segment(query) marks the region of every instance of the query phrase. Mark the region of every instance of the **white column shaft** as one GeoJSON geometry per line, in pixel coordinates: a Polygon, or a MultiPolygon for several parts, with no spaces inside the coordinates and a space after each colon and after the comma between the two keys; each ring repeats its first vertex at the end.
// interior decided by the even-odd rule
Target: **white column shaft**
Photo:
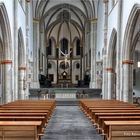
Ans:
{"type": "Polygon", "coordinates": [[[38,76],[39,78],[38,74],[39,76],[39,21],[35,21],[33,25],[35,26],[33,26],[34,28],[34,42],[33,40],[34,46],[34,48],[33,51],[34,49],[33,56],[34,61],[33,66],[33,79],[32,88],[39,88],[39,81],[38,76]]]}
{"type": "Polygon", "coordinates": [[[91,53],[91,75],[90,88],[96,88],[96,44],[97,30],[97,20],[96,18],[92,24],[91,22],[91,30],[90,39],[91,53]]]}
{"type": "Polygon", "coordinates": [[[123,64],[123,101],[131,103],[133,102],[133,83],[132,72],[133,66],[130,64],[123,64]]]}
{"type": "Polygon", "coordinates": [[[19,97],[18,98],[23,100],[24,98],[25,100],[25,92],[26,84],[25,81],[26,83],[25,79],[26,81],[25,74],[25,70],[19,70],[19,97]]]}
{"type": "Polygon", "coordinates": [[[4,82],[4,86],[3,84],[4,88],[3,99],[3,103],[6,103],[11,102],[12,98],[12,80],[11,79],[12,75],[11,64],[10,63],[8,64],[9,63],[3,65],[4,71],[4,80],[3,78],[4,82]]]}

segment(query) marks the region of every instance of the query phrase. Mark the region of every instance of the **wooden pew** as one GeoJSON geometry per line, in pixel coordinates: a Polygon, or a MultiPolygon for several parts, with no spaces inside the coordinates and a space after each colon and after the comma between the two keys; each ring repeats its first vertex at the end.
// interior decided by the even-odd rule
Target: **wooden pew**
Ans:
{"type": "Polygon", "coordinates": [[[98,132],[102,134],[103,132],[104,134],[103,126],[104,128],[104,122],[107,121],[123,121],[121,120],[126,121],[135,120],[136,121],[140,121],[140,116],[132,115],[131,116],[125,115],[127,116],[123,115],[125,116],[99,116],[98,118],[98,122],[97,120],[98,124],[98,129],[99,131],[98,132]]]}
{"type": "Polygon", "coordinates": [[[104,130],[107,135],[107,140],[139,140],[140,138],[140,121],[105,121],[104,124],[104,130]]]}
{"type": "MultiPolygon", "coordinates": [[[[105,122],[110,122],[112,121],[117,123],[118,122],[122,120],[125,121],[130,121],[130,119],[134,121],[140,121],[140,108],[137,107],[137,105],[134,105],[119,101],[109,100],[95,100],[91,101],[85,100],[87,101],[82,100],[80,103],[80,107],[81,109],[90,120],[96,125],[98,132],[102,132],[103,135],[107,135],[107,140],[124,140],[128,139],[124,137],[120,139],[119,135],[116,137],[110,138],[110,135],[113,133],[109,131],[112,126],[110,126],[107,130],[105,126],[105,122]],[[124,119],[121,119],[122,118],[124,119]]],[[[137,136],[129,139],[133,140],[137,140],[137,136]]],[[[120,126],[116,128],[119,130],[119,129],[120,126]]],[[[126,124],[122,124],[122,126],[124,125],[126,124]]],[[[140,123],[139,126],[140,128],[140,123]]]]}
{"type": "Polygon", "coordinates": [[[39,138],[38,134],[40,133],[40,129],[41,121],[27,121],[29,122],[25,121],[0,121],[0,140],[38,140],[39,138]]]}
{"type": "MultiPolygon", "coordinates": [[[[3,105],[0,106],[0,119],[2,123],[1,125],[0,123],[0,129],[2,126],[5,130],[6,127],[7,131],[10,127],[11,131],[6,132],[6,133],[4,132],[5,135],[3,136],[0,135],[0,139],[5,137],[5,140],[16,140],[20,140],[24,139],[27,140],[29,139],[38,140],[42,134],[44,129],[47,125],[48,122],[55,107],[55,101],[43,101],[19,100],[21,101],[17,101],[3,105]],[[34,128],[34,132],[33,129],[30,131],[29,132],[29,133],[33,133],[36,131],[38,136],[34,137],[31,136],[29,138],[28,131],[27,133],[21,132],[17,133],[15,131],[17,127],[18,124],[19,128],[21,127],[21,130],[26,131],[26,128],[29,129],[34,128]],[[35,127],[35,125],[30,125],[32,121],[33,122],[36,124],[37,122],[41,122],[40,123],[39,125],[35,127]],[[11,135],[7,134],[12,132],[14,135],[14,137],[12,137],[11,135]],[[22,139],[21,134],[22,133],[25,135],[22,139]],[[20,124],[24,124],[23,125],[19,125],[19,123],[20,121],[20,124]],[[8,124],[9,122],[10,126],[8,124]],[[11,139],[10,138],[10,136],[11,136],[11,139]]],[[[0,131],[0,133],[4,133],[2,132],[0,131]]]]}
{"type": "Polygon", "coordinates": [[[88,114],[89,111],[95,108],[100,107],[107,107],[105,108],[109,107],[108,108],[112,107],[110,108],[117,107],[121,107],[119,108],[124,107],[136,107],[136,105],[129,104],[124,102],[113,100],[95,100],[91,101],[91,99],[88,103],[88,101],[81,101],[80,103],[81,107],[80,107],[82,111],[86,114],[88,114]]]}

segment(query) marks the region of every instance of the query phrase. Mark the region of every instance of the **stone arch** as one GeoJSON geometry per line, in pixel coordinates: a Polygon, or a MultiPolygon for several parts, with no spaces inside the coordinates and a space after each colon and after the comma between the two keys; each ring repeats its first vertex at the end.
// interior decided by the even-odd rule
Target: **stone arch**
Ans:
{"type": "MultiPolygon", "coordinates": [[[[1,62],[0,65],[0,97],[2,101],[3,86],[3,72],[1,62]]],[[[4,54],[3,50],[3,46],[1,38],[0,39],[0,63],[3,59],[3,54],[4,54]]]]}
{"type": "Polygon", "coordinates": [[[25,99],[25,79],[26,81],[25,74],[26,67],[25,64],[25,51],[24,42],[22,30],[20,27],[18,30],[18,98],[21,99],[25,99]]]}
{"type": "Polygon", "coordinates": [[[2,57],[0,59],[1,59],[0,63],[1,75],[2,75],[1,86],[3,88],[0,88],[1,94],[1,103],[5,103],[13,101],[12,100],[12,77],[11,79],[12,75],[12,61],[11,57],[12,53],[11,44],[12,44],[11,41],[11,32],[9,20],[6,8],[4,4],[5,3],[0,3],[0,29],[1,35],[0,39],[1,45],[1,50],[0,54],[2,57]]]}
{"type": "Polygon", "coordinates": [[[24,45],[25,47],[24,42],[22,30],[20,27],[18,30],[18,57],[19,63],[18,61],[19,67],[24,66],[25,66],[25,50],[24,45]]]}
{"type": "Polygon", "coordinates": [[[107,72],[107,76],[108,80],[107,79],[108,83],[108,93],[107,91],[108,95],[108,99],[116,99],[116,47],[117,37],[117,33],[116,29],[113,29],[111,35],[109,43],[109,46],[107,52],[107,69],[106,67],[107,72]]]}
{"type": "Polygon", "coordinates": [[[113,29],[111,35],[109,43],[108,52],[107,50],[107,55],[108,61],[107,59],[108,64],[107,62],[108,67],[112,67],[113,65],[113,61],[112,60],[114,52],[116,48],[117,34],[117,33],[116,29],[113,29]]]}
{"type": "Polygon", "coordinates": [[[1,16],[0,23],[2,34],[3,38],[2,42],[3,40],[4,52],[5,55],[4,56],[5,58],[3,59],[11,59],[11,50],[12,52],[11,47],[11,34],[10,30],[11,32],[9,20],[6,8],[4,4],[2,3],[0,3],[0,18],[1,16]]]}
{"type": "Polygon", "coordinates": [[[135,29],[135,25],[138,17],[139,15],[140,9],[140,5],[136,4],[137,5],[134,5],[131,11],[130,15],[128,19],[127,24],[125,31],[123,46],[122,57],[123,55],[123,60],[127,60],[131,59],[132,56],[131,55],[130,56],[131,52],[130,50],[132,49],[132,43],[131,41],[133,40],[131,40],[133,36],[133,33],[135,29]]]}
{"type": "Polygon", "coordinates": [[[136,33],[135,32],[137,21],[137,20],[140,15],[140,5],[136,4],[135,4],[132,9],[130,15],[128,19],[126,28],[125,30],[124,39],[122,53],[122,63],[123,67],[122,72],[122,90],[122,99],[127,102],[133,102],[133,55],[135,48],[134,50],[135,45],[134,45],[138,37],[136,34],[138,34],[139,31],[136,33]]]}

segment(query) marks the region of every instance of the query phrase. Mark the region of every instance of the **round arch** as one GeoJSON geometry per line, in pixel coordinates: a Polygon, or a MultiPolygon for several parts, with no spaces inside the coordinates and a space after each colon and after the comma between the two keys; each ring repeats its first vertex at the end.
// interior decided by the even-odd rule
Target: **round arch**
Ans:
{"type": "Polygon", "coordinates": [[[131,59],[132,56],[130,55],[131,53],[130,49],[131,50],[132,48],[132,39],[135,28],[136,23],[140,12],[140,5],[136,4],[137,5],[134,5],[131,11],[130,15],[128,19],[127,24],[125,31],[123,46],[122,57],[123,55],[123,60],[127,60],[131,59]]]}
{"type": "Polygon", "coordinates": [[[25,66],[25,50],[24,45],[25,47],[24,42],[22,30],[20,27],[18,30],[18,57],[19,63],[18,61],[19,67],[24,66],[25,66]]]}
{"type": "Polygon", "coordinates": [[[18,98],[21,99],[25,99],[25,79],[26,81],[25,74],[26,67],[25,64],[25,53],[24,42],[22,30],[20,27],[18,30],[18,68],[19,72],[18,77],[18,98]]]}
{"type": "Polygon", "coordinates": [[[135,47],[135,43],[136,44],[139,33],[138,32],[140,31],[136,30],[138,20],[137,22],[137,20],[140,15],[140,5],[136,4],[135,4],[132,9],[130,15],[128,19],[127,25],[125,31],[123,46],[122,53],[122,63],[123,67],[122,72],[122,90],[122,99],[127,102],[133,102],[133,56],[136,45],[135,47]]]}
{"type": "Polygon", "coordinates": [[[1,103],[4,103],[11,102],[12,98],[12,92],[11,94],[12,88],[12,58],[11,59],[12,54],[11,43],[12,45],[11,40],[11,33],[10,24],[6,8],[4,4],[5,3],[0,3],[0,18],[1,16],[0,23],[1,41],[1,50],[0,54],[2,57],[0,58],[1,60],[0,64],[1,74],[0,76],[2,77],[1,82],[1,86],[2,88],[0,89],[1,99],[1,103]]]}
{"type": "Polygon", "coordinates": [[[117,33],[116,29],[113,29],[111,35],[109,43],[109,46],[107,52],[107,66],[106,71],[107,69],[107,73],[108,81],[107,79],[108,83],[108,93],[107,91],[108,95],[108,99],[116,99],[116,47],[117,37],[117,33]]]}

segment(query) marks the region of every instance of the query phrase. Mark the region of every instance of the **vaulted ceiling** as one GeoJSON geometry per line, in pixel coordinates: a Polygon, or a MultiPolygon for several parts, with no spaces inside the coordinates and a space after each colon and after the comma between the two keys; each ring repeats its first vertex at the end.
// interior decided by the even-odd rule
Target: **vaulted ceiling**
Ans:
{"type": "MultiPolygon", "coordinates": [[[[54,28],[58,28],[58,30],[60,30],[66,26],[71,35],[74,30],[75,30],[80,38],[82,38],[80,34],[81,33],[85,31],[85,27],[89,20],[95,18],[97,14],[97,10],[98,0],[36,0],[33,1],[34,9],[34,18],[38,18],[42,23],[43,26],[45,26],[45,31],[49,37],[52,33],[54,29],[54,28]]],[[[58,34],[59,34],[61,32],[63,31],[59,31],[58,34]]],[[[56,35],[58,36],[60,35],[56,35]]]]}

